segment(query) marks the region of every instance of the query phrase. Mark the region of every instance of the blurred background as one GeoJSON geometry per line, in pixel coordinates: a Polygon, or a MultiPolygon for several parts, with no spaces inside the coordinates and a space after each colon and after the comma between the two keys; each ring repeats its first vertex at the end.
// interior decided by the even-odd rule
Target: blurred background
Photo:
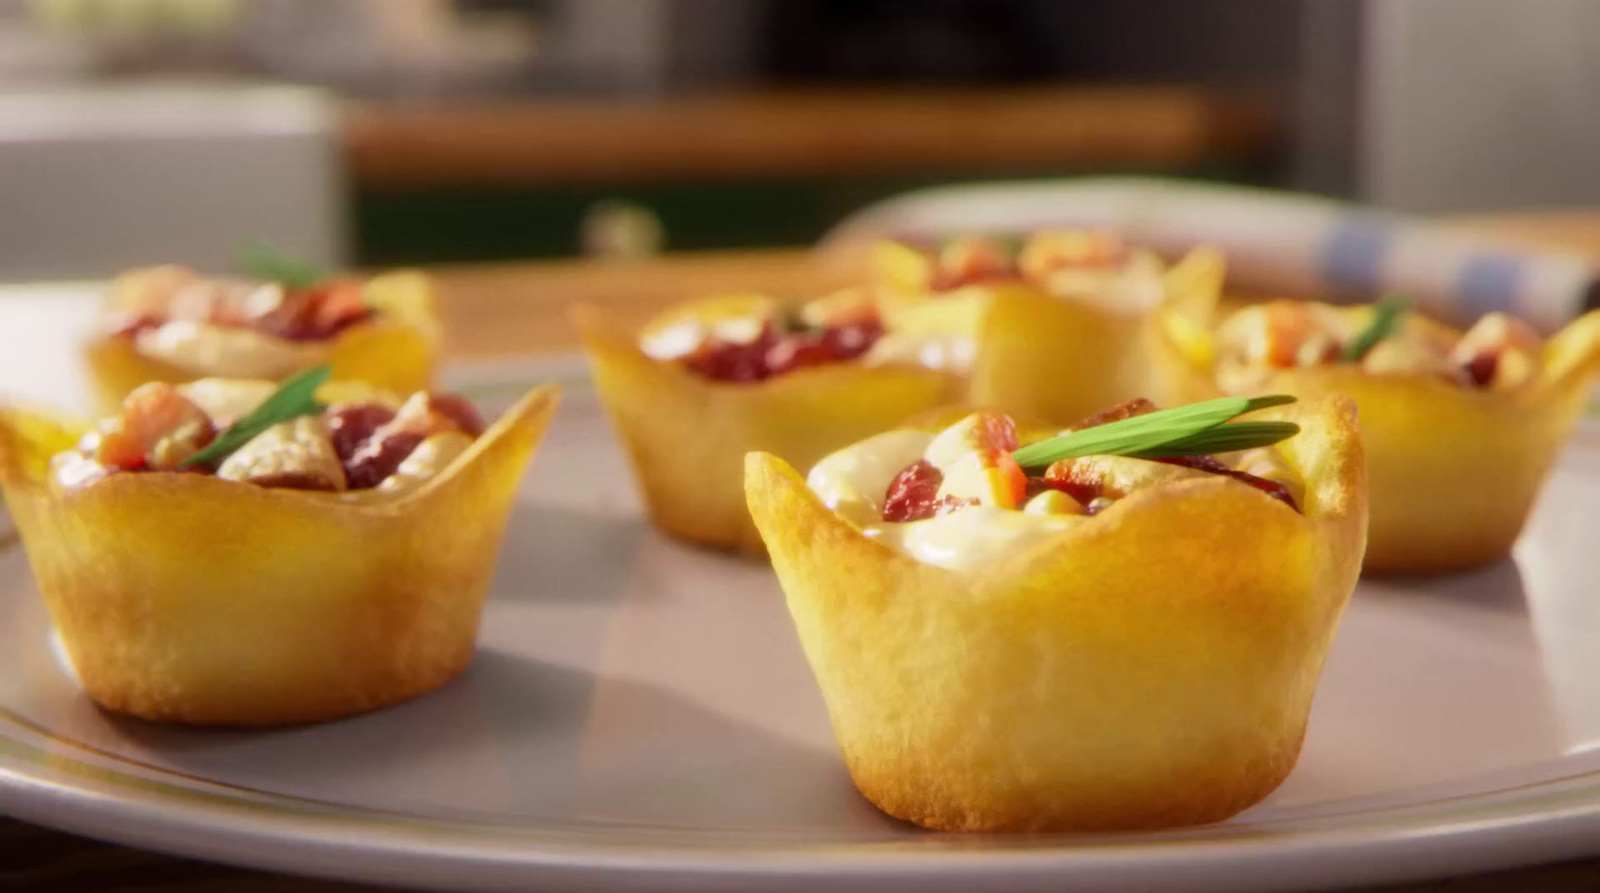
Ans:
{"type": "Polygon", "coordinates": [[[960,180],[1128,173],[1178,176],[1306,190],[1423,213],[1579,206],[1599,202],[1600,4],[1586,0],[300,0],[0,0],[0,279],[94,276],[161,259],[225,268],[242,240],[260,239],[316,261],[370,266],[806,244],[855,208],[915,186],[960,180]]]}

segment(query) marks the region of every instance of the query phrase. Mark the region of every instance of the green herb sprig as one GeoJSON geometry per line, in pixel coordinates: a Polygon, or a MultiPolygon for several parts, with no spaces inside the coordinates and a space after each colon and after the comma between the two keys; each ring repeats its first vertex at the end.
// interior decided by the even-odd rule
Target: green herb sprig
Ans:
{"type": "Polygon", "coordinates": [[[283,254],[263,243],[251,243],[242,247],[238,253],[237,264],[242,273],[253,278],[275,282],[294,288],[311,288],[326,277],[326,272],[315,265],[283,254]]]}
{"type": "Polygon", "coordinates": [[[330,378],[331,368],[324,364],[303,371],[285,380],[276,391],[254,410],[239,419],[219,434],[209,445],[180,462],[178,468],[216,466],[255,437],[272,426],[298,417],[322,412],[326,407],[314,399],[315,391],[330,378]]]}
{"type": "Polygon", "coordinates": [[[1292,403],[1297,399],[1286,394],[1251,398],[1235,397],[1221,398],[1141,415],[1069,433],[1025,446],[1013,453],[1013,458],[1024,468],[1044,467],[1058,460],[1094,455],[1119,455],[1150,459],[1213,454],[1270,445],[1296,435],[1300,427],[1289,422],[1229,422],[1237,416],[1264,408],[1292,403]]]}
{"type": "Polygon", "coordinates": [[[1400,319],[1409,308],[1409,302],[1402,298],[1384,298],[1374,305],[1372,317],[1367,326],[1354,337],[1343,349],[1340,357],[1343,362],[1359,362],[1371,349],[1391,335],[1400,319]]]}

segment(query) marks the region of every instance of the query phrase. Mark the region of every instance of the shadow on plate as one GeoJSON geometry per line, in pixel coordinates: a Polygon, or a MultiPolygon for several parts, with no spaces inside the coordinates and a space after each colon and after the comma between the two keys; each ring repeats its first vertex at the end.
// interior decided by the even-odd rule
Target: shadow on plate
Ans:
{"type": "Polygon", "coordinates": [[[1525,616],[1529,610],[1522,572],[1515,558],[1507,558],[1479,569],[1440,577],[1396,577],[1362,578],[1354,598],[1379,596],[1442,601],[1458,608],[1525,616]]]}
{"type": "Polygon", "coordinates": [[[742,718],[717,711],[642,679],[598,678],[589,672],[501,651],[483,650],[463,676],[439,692],[393,708],[330,724],[264,731],[200,730],[156,725],[85,708],[64,735],[109,755],[229,785],[341,806],[444,820],[639,825],[767,831],[896,835],[909,829],[879,814],[855,792],[836,753],[787,740],[742,718]]]}

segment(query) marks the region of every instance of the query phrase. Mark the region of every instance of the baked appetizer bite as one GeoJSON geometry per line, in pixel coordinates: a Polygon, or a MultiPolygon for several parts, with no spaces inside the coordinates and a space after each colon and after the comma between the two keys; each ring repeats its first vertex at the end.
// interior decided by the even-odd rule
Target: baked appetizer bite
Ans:
{"type": "Polygon", "coordinates": [[[831,451],[941,404],[949,397],[950,382],[944,373],[890,359],[878,363],[870,355],[883,330],[875,310],[860,292],[846,292],[802,304],[787,304],[758,294],[705,298],[665,312],[636,334],[596,307],[579,307],[574,311],[600,395],[629,456],[653,524],[673,536],[721,549],[760,552],[763,546],[746,509],[740,480],[745,453],[755,450],[770,452],[806,467],[831,451]]]}
{"type": "Polygon", "coordinates": [[[878,351],[951,371],[966,383],[968,403],[1061,423],[1083,417],[1097,409],[1151,392],[1150,369],[1143,336],[1145,322],[1172,289],[1221,288],[1214,252],[1199,250],[1169,269],[1155,253],[1129,246],[1113,235],[1096,231],[1054,231],[1036,233],[1017,246],[986,237],[958,237],[932,252],[893,242],[875,248],[873,282],[889,331],[878,351]]]}
{"type": "Polygon", "coordinates": [[[1195,399],[1214,394],[1290,393],[1310,400],[1329,393],[1345,393],[1356,402],[1369,455],[1372,502],[1367,569],[1387,573],[1440,573],[1467,569],[1506,557],[1520,533],[1545,476],[1583,410],[1600,357],[1600,314],[1591,313],[1545,341],[1520,320],[1502,313],[1485,315],[1465,333],[1433,322],[1392,301],[1347,308],[1312,302],[1278,301],[1242,308],[1219,319],[1213,304],[1168,304],[1153,331],[1166,399],[1195,399]]]}
{"type": "Polygon", "coordinates": [[[109,411],[138,386],[153,381],[180,383],[208,377],[280,380],[296,372],[327,363],[335,380],[362,381],[403,394],[425,389],[432,383],[439,337],[431,279],[417,271],[394,272],[363,279],[352,277],[325,278],[296,266],[279,265],[263,265],[254,277],[206,276],[180,266],[160,266],[126,272],[113,280],[98,332],[87,345],[86,357],[102,407],[109,411]]]}
{"type": "Polygon", "coordinates": [[[895,429],[828,456],[804,479],[785,461],[760,452],[747,457],[746,486],[752,515],[767,544],[852,779],[866,797],[891,816],[945,831],[1100,831],[1161,828],[1221,820],[1261,800],[1281,783],[1296,763],[1318,675],[1360,567],[1365,530],[1364,460],[1353,404],[1332,395],[1309,405],[1276,408],[1268,421],[1223,423],[1242,412],[1283,402],[1234,398],[1154,413],[1146,400],[1126,404],[1061,435],[1018,429],[1007,416],[978,412],[941,431],[895,429]]]}
{"type": "Polygon", "coordinates": [[[17,410],[0,410],[0,483],[47,606],[86,693],[108,710],[158,721],[204,725],[265,726],[326,720],[383,707],[436,689],[460,672],[471,658],[480,613],[517,485],[557,402],[554,387],[536,389],[489,426],[459,397],[420,391],[403,400],[366,386],[324,382],[329,370],[319,366],[278,386],[269,381],[204,379],[189,384],[147,383],[128,395],[119,414],[88,428],[17,410]]]}

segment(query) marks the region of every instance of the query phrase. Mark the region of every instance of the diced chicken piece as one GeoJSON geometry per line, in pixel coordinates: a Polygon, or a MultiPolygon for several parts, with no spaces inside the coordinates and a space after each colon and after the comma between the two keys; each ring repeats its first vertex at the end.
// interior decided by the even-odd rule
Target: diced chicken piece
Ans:
{"type": "Polygon", "coordinates": [[[219,478],[270,487],[325,491],[342,491],[346,489],[345,472],[329,438],[326,425],[320,416],[303,416],[269,427],[224,460],[217,473],[219,478]]]}
{"type": "Polygon", "coordinates": [[[1241,309],[1218,329],[1218,339],[1223,351],[1242,360],[1247,366],[1285,368],[1317,364],[1337,358],[1337,320],[1317,312],[1318,308],[1299,301],[1277,301],[1241,309]]]}
{"type": "Polygon", "coordinates": [[[1012,253],[997,240],[980,236],[967,236],[950,240],[939,251],[935,276],[935,288],[945,290],[977,282],[1010,275],[1014,269],[1012,253]]]}
{"type": "Polygon", "coordinates": [[[1019,255],[1018,266],[1029,279],[1042,280],[1059,270],[1075,268],[1092,268],[1105,269],[1120,265],[1127,259],[1128,252],[1125,244],[1114,234],[1089,230],[1046,230],[1035,234],[1027,240],[1019,255]]]}
{"type": "Polygon", "coordinates": [[[117,276],[112,285],[111,302],[119,311],[133,315],[148,314],[154,316],[166,316],[173,297],[178,291],[197,280],[199,276],[191,269],[175,265],[164,265],[129,271],[117,276]]]}
{"type": "Polygon", "coordinates": [[[807,302],[798,308],[797,315],[800,322],[811,328],[824,328],[843,325],[864,319],[876,317],[876,309],[867,290],[860,288],[846,288],[807,302]]]}
{"type": "Polygon", "coordinates": [[[1452,367],[1448,358],[1432,349],[1429,345],[1408,339],[1392,337],[1379,342],[1367,351],[1361,362],[1362,367],[1366,372],[1374,374],[1435,375],[1448,375],[1452,367]]]}
{"type": "Polygon", "coordinates": [[[1051,489],[1038,494],[1027,501],[1023,509],[1024,514],[1044,516],[1051,515],[1081,515],[1086,513],[1086,507],[1067,493],[1057,490],[1051,489]]]}
{"type": "Polygon", "coordinates": [[[202,409],[213,421],[218,428],[225,428],[254,410],[269,398],[277,389],[277,384],[270,380],[262,379],[203,378],[177,387],[179,393],[202,409]]]}
{"type": "Polygon", "coordinates": [[[976,499],[981,505],[1014,510],[1026,496],[1026,476],[1011,455],[1017,444],[1015,427],[1007,417],[988,413],[976,413],[966,417],[935,437],[925,453],[925,459],[943,473],[943,480],[938,493],[941,498],[976,499]]]}
{"type": "Polygon", "coordinates": [[[249,307],[254,293],[262,288],[262,284],[254,281],[235,278],[206,277],[194,279],[173,293],[167,314],[176,319],[210,323],[227,326],[243,324],[250,319],[249,307]]]}
{"type": "Polygon", "coordinates": [[[474,438],[458,431],[450,431],[429,436],[416,446],[394,471],[377,486],[377,491],[391,495],[396,495],[413,490],[441,472],[472,445],[474,438]]]}
{"type": "Polygon", "coordinates": [[[461,430],[473,436],[480,434],[485,426],[475,410],[465,399],[452,395],[433,394],[429,392],[416,392],[402,404],[392,420],[381,433],[407,432],[425,437],[448,430],[461,430]]]}
{"type": "Polygon", "coordinates": [[[1451,351],[1450,360],[1475,385],[1501,390],[1515,388],[1527,382],[1535,374],[1542,341],[1528,324],[1508,314],[1496,312],[1485,315],[1463,335],[1451,351]]]}
{"type": "Polygon", "coordinates": [[[1147,414],[1158,410],[1157,405],[1148,398],[1138,397],[1094,414],[1080,421],[1068,429],[1068,431],[1078,431],[1147,414]]]}
{"type": "Polygon", "coordinates": [[[147,468],[154,470],[170,470],[212,441],[216,432],[212,421],[205,411],[181,394],[172,384],[153,381],[139,387],[125,398],[121,416],[102,424],[94,459],[107,467],[124,469],[147,468]]]}

